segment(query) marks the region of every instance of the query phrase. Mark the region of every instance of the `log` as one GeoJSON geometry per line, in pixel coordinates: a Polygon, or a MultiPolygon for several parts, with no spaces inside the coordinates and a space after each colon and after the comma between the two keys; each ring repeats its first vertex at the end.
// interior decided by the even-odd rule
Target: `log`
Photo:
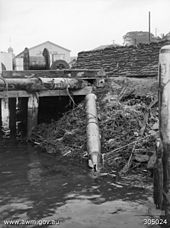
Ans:
{"type": "Polygon", "coordinates": [[[99,129],[98,125],[98,121],[96,105],[96,97],[93,93],[86,95],[86,107],[87,123],[87,127],[86,131],[87,133],[87,148],[89,156],[89,166],[94,169],[93,170],[98,172],[100,170],[101,164],[101,146],[99,129]]]}

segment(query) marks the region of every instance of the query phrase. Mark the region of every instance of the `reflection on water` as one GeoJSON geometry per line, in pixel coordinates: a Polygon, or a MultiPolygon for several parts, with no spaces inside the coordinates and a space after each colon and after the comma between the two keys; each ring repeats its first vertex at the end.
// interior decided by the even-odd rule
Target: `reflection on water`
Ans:
{"type": "Polygon", "coordinates": [[[13,219],[51,219],[60,220],[60,225],[48,227],[77,228],[87,227],[92,228],[96,227],[101,228],[113,228],[144,227],[143,222],[143,216],[147,217],[148,207],[146,203],[152,191],[131,186],[127,183],[119,182],[114,177],[106,175],[94,179],[90,176],[89,171],[84,164],[76,164],[68,160],[64,160],[58,157],[57,158],[50,155],[40,153],[29,145],[21,145],[14,141],[1,142],[0,161],[0,181],[1,185],[0,192],[0,220],[13,219]]]}

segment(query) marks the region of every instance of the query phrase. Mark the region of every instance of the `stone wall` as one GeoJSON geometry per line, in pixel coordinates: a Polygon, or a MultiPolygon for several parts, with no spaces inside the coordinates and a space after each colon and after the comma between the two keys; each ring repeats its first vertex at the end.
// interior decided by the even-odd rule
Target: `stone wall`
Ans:
{"type": "Polygon", "coordinates": [[[131,77],[135,76],[143,77],[152,76],[156,76],[158,72],[158,65],[159,51],[161,47],[167,44],[170,44],[167,40],[166,42],[153,43],[149,44],[140,44],[136,46],[125,47],[125,46],[107,48],[102,50],[92,51],[80,52],[77,59],[76,68],[85,68],[94,69],[103,68],[107,72],[109,76],[127,76],[131,77]]]}

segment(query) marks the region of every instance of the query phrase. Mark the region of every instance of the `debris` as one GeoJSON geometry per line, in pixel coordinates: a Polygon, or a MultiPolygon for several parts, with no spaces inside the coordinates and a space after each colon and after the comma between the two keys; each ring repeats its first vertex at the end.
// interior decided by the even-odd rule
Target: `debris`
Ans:
{"type": "Polygon", "coordinates": [[[145,162],[149,161],[149,156],[145,154],[145,155],[140,154],[136,154],[134,158],[136,161],[141,162],[145,162]]]}
{"type": "MultiPolygon", "coordinates": [[[[156,80],[144,79],[132,80],[134,79],[123,80],[119,78],[108,79],[104,88],[97,88],[93,91],[97,97],[97,104],[98,120],[101,136],[101,150],[104,163],[104,172],[109,173],[109,170],[114,170],[120,174],[126,174],[129,172],[145,172],[142,170],[152,169],[154,162],[154,154],[155,146],[158,130],[158,118],[157,91],[156,80]]],[[[85,103],[84,101],[73,109],[66,113],[57,121],[52,121],[51,124],[41,124],[32,132],[31,141],[35,143],[40,147],[47,152],[62,156],[69,156],[70,159],[83,161],[81,159],[87,160],[86,122],[85,103]]]]}

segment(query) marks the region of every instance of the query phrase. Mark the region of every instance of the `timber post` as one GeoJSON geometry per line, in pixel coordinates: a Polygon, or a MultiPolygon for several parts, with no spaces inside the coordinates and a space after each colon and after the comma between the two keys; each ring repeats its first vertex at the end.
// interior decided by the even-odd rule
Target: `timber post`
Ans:
{"type": "Polygon", "coordinates": [[[9,129],[9,100],[6,98],[2,98],[1,101],[1,117],[2,125],[2,129],[5,133],[6,135],[6,131],[10,130],[9,129]]]}
{"type": "Polygon", "coordinates": [[[36,126],[38,122],[38,113],[39,97],[35,94],[31,94],[33,95],[28,98],[28,102],[27,119],[27,138],[29,139],[32,133],[32,131],[36,126]]]}
{"type": "Polygon", "coordinates": [[[27,132],[26,134],[27,126],[27,118],[28,102],[28,97],[19,97],[18,100],[18,108],[20,115],[20,119],[21,121],[18,125],[18,131],[21,132],[22,136],[26,136],[27,132]]]}
{"type": "Polygon", "coordinates": [[[2,99],[0,99],[0,137],[2,132],[1,130],[2,126],[2,112],[1,107],[2,99]]]}
{"type": "Polygon", "coordinates": [[[161,172],[158,168],[159,175],[163,177],[160,181],[163,183],[156,183],[161,186],[162,186],[162,189],[158,189],[159,194],[157,195],[161,195],[160,192],[162,192],[162,196],[159,196],[162,198],[162,202],[160,206],[161,209],[165,210],[166,215],[169,221],[170,219],[170,45],[165,45],[167,46],[162,47],[160,51],[159,58],[159,123],[160,137],[161,143],[158,149],[157,161],[158,160],[162,161],[161,162],[161,167],[163,167],[162,171],[162,175],[160,172],[161,172]]]}
{"type": "Polygon", "coordinates": [[[9,98],[9,123],[10,135],[12,136],[16,136],[16,98],[9,98]]]}

